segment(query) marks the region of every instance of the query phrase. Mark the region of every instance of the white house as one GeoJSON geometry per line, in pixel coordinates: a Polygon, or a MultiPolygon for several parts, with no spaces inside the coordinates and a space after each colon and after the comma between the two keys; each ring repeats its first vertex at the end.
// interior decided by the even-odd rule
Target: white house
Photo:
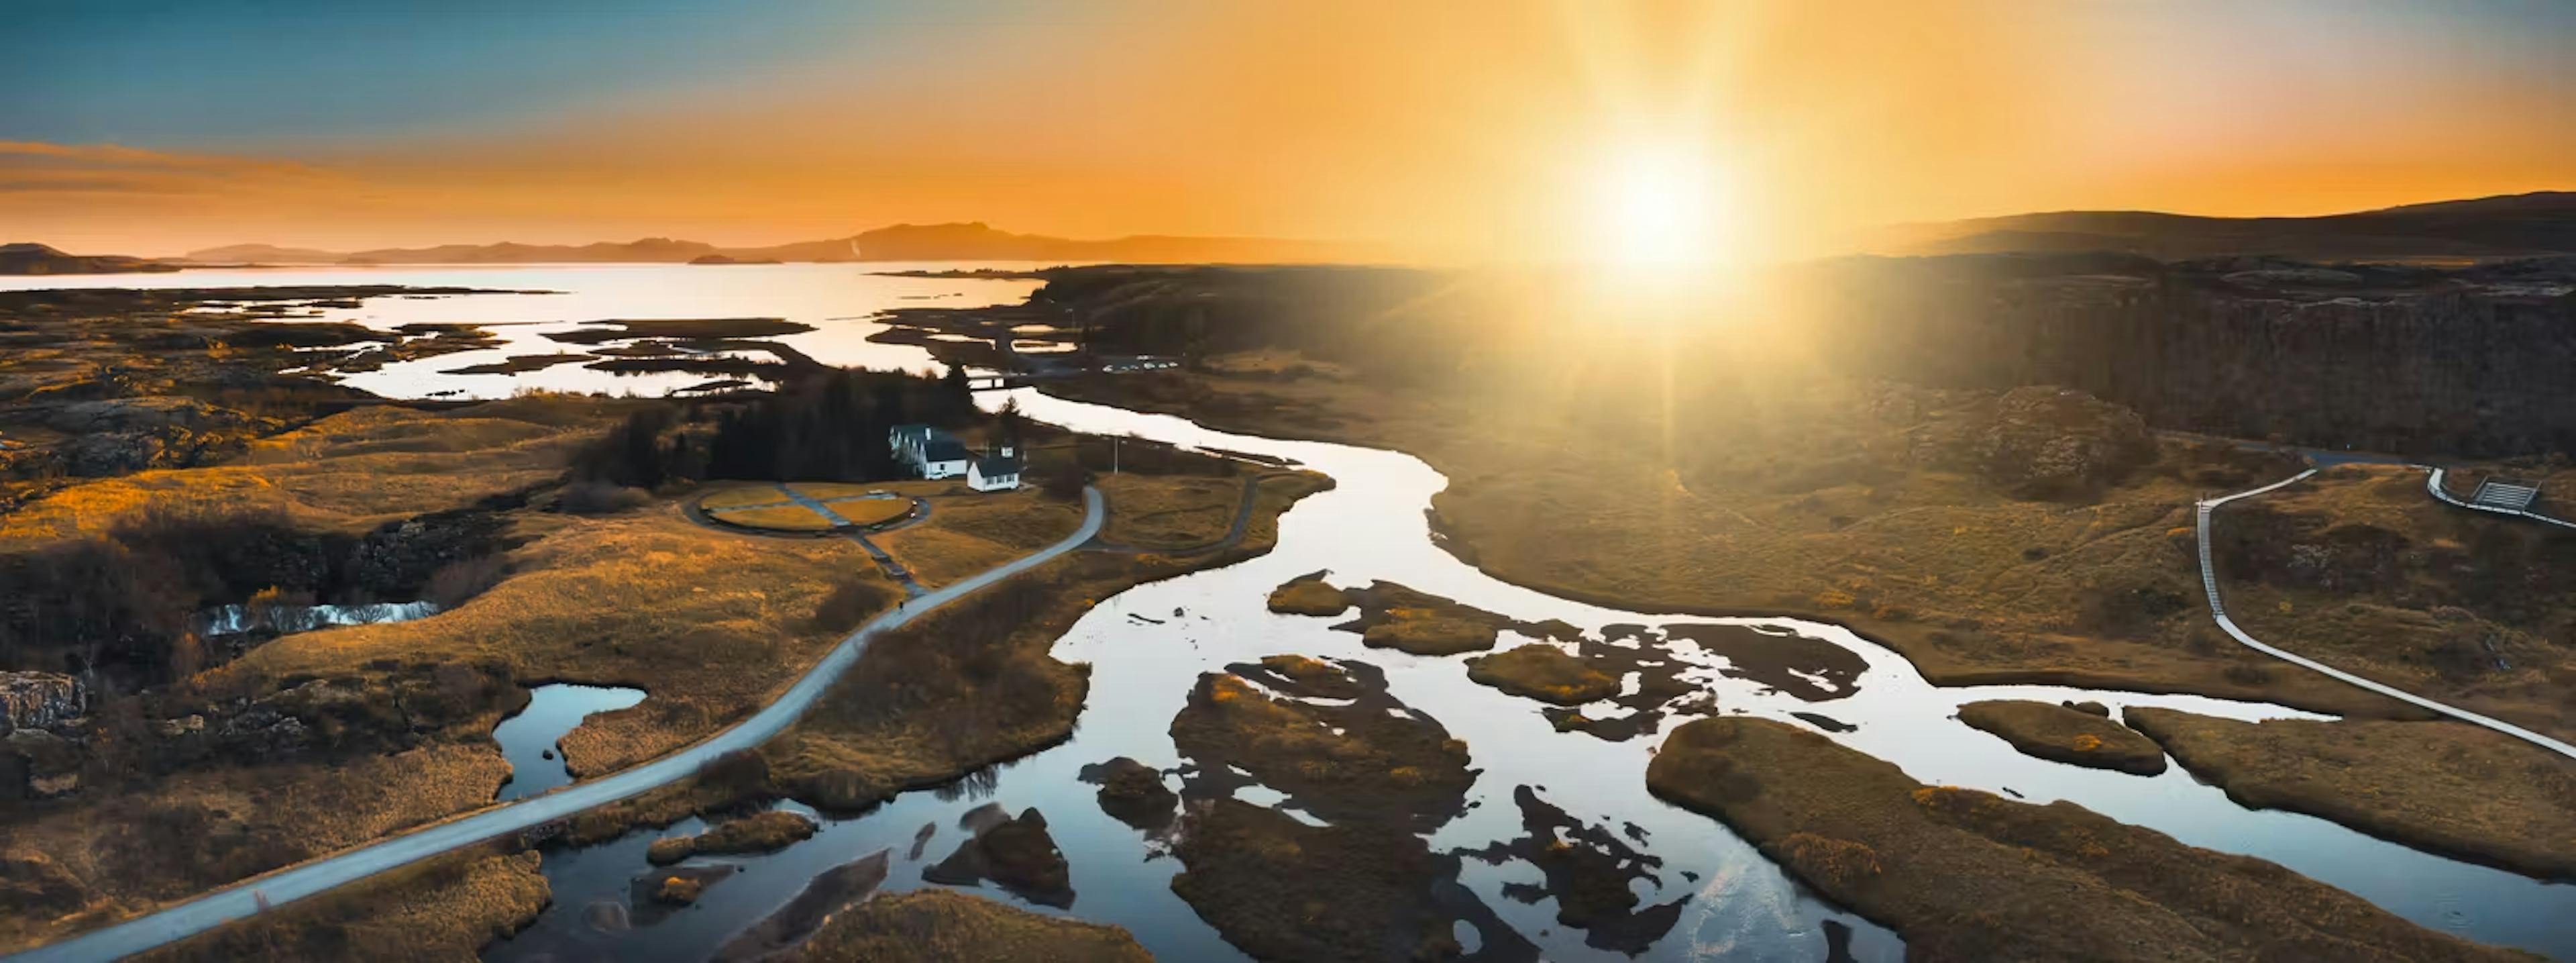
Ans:
{"type": "Polygon", "coordinates": [[[909,465],[924,479],[935,479],[965,476],[974,456],[961,442],[945,431],[924,424],[903,424],[890,429],[889,442],[894,458],[909,465]]]}
{"type": "Polygon", "coordinates": [[[889,438],[890,447],[897,460],[917,465],[920,453],[936,430],[925,424],[912,423],[894,426],[890,429],[889,438]]]}
{"type": "Polygon", "coordinates": [[[1000,454],[976,458],[968,465],[967,476],[970,487],[978,491],[994,491],[1018,488],[1022,466],[1012,447],[1005,445],[1000,448],[1000,454]]]}
{"type": "Polygon", "coordinates": [[[913,463],[924,479],[937,479],[955,477],[967,474],[975,457],[964,445],[952,436],[934,429],[932,437],[921,447],[913,463]]]}

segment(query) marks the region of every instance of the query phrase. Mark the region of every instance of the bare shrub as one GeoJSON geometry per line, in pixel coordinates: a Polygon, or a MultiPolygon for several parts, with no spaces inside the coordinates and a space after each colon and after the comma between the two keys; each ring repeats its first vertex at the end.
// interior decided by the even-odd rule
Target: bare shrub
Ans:
{"type": "Polygon", "coordinates": [[[507,573],[508,562],[500,554],[486,554],[446,564],[433,572],[424,587],[424,598],[443,610],[453,608],[498,584],[507,573]]]}
{"type": "Polygon", "coordinates": [[[652,500],[650,494],[639,488],[623,486],[604,481],[588,480],[573,483],[564,487],[559,494],[556,502],[557,510],[568,514],[588,516],[615,514],[644,506],[652,500]]]}

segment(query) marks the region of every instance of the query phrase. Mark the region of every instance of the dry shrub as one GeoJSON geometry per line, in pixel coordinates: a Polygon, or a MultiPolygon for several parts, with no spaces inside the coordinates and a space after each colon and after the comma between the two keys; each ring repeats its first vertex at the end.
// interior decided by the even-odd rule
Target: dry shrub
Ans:
{"type": "Polygon", "coordinates": [[[443,609],[451,609],[498,584],[507,573],[508,565],[506,558],[498,554],[488,554],[446,564],[433,572],[424,587],[423,597],[443,609]]]}
{"type": "Polygon", "coordinates": [[[1883,869],[1874,850],[1861,843],[1800,832],[1787,837],[1779,844],[1783,855],[1803,873],[1848,888],[1880,875],[1883,869]]]}
{"type": "Polygon", "coordinates": [[[880,579],[854,576],[839,583],[817,604],[811,623],[817,630],[844,635],[858,628],[867,619],[887,608],[899,590],[880,579]]]}
{"type": "Polygon", "coordinates": [[[595,480],[585,480],[566,485],[560,492],[556,503],[558,510],[568,514],[588,516],[615,514],[644,506],[652,500],[650,494],[642,489],[595,480]]]}

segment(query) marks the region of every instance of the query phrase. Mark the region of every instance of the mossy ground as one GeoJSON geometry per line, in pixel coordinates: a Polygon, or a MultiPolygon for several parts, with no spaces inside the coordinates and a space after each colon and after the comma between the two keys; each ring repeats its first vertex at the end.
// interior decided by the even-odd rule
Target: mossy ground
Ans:
{"type": "Polygon", "coordinates": [[[1647,784],[1658,796],[1722,820],[1799,878],[1836,902],[1897,930],[1914,956],[1935,959],[2028,960],[2319,959],[2523,960],[2522,954],[2485,947],[2415,925],[2348,894],[2262,860],[2186,846],[2158,832],[2115,822],[2069,802],[2030,806],[1976,790],[1922,785],[1893,766],[1801,729],[1765,720],[1719,717],[1677,728],[1648,769],[1647,784]]]}
{"type": "Polygon", "coordinates": [[[2012,700],[1988,700],[1962,704],[1958,717],[1972,727],[1995,734],[2028,756],[2076,765],[2152,775],[2165,771],[2165,753],[2154,741],[2111,719],[2052,703],[2012,700]]]}
{"type": "Polygon", "coordinates": [[[2430,722],[2270,720],[2254,723],[2148,708],[2130,708],[2125,714],[2131,723],[2163,745],[2196,777],[2215,783],[2241,805],[2309,813],[2409,845],[2557,881],[2576,881],[2576,763],[2508,736],[2454,721],[2430,722]]]}

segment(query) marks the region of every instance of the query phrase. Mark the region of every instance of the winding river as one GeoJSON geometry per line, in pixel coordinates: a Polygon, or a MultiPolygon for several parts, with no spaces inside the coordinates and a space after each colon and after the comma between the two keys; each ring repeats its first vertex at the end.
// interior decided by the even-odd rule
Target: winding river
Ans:
{"type": "MultiPolygon", "coordinates": [[[[1067,427],[1289,459],[1334,476],[1339,487],[1303,500],[1281,519],[1279,546],[1264,557],[1139,587],[1102,602],[1056,644],[1057,658],[1093,664],[1091,696],[1073,741],[939,791],[911,793],[858,818],[829,820],[814,838],[773,855],[701,859],[733,869],[693,907],[652,917],[634,881],[651,874],[642,852],[653,837],[697,831],[694,822],[545,857],[556,903],[533,928],[487,949],[487,960],[702,959],[828,868],[886,849],[895,861],[884,888],[908,889],[960,840],[959,817],[978,805],[1040,809],[1069,861],[1077,898],[1069,911],[1025,904],[994,888],[985,894],[1026,908],[1124,926],[1163,960],[1241,959],[1167,887],[1179,867],[1165,843],[1104,815],[1079,769],[1123,754],[1167,770],[1183,763],[1166,731],[1198,674],[1279,652],[1365,661],[1385,669],[1391,694],[1467,742],[1479,773],[1470,809],[1432,834],[1434,850],[1476,850],[1523,835],[1512,793],[1521,785],[1584,821],[1618,830],[1664,864],[1639,894],[1648,906],[1686,899],[1679,924],[1638,958],[1826,959],[1831,940],[1862,961],[1902,958],[1895,936],[1812,896],[1719,823],[1650,798],[1642,776],[1658,733],[1618,743],[1555,730],[1532,703],[1468,681],[1460,661],[1365,648],[1332,619],[1272,614],[1264,606],[1271,587],[1317,569],[1342,586],[1389,580],[1527,621],[1561,619],[1594,634],[1611,625],[1734,624],[1800,634],[1847,648],[1868,663],[1846,695],[1816,703],[1715,672],[1726,663],[1686,642],[1647,640],[1706,668],[1689,674],[1714,692],[1719,709],[1808,725],[1792,712],[1823,713],[1854,728],[1833,738],[1901,766],[1916,779],[2008,792],[2037,803],[2062,798],[2196,845],[2259,856],[2354,892],[2426,926],[2560,956],[2576,955],[2576,936],[2559,924],[2576,906],[2576,889],[2432,856],[2301,815],[2243,809],[2176,767],[2150,778],[2031,759],[1950,717],[1960,703],[1988,698],[2093,699],[2115,706],[2151,705],[2246,719],[2308,716],[2272,705],[2043,686],[1931,687],[1900,657],[1836,626],[1787,619],[1714,619],[1601,609],[1500,582],[1461,562],[1436,544],[1423,510],[1447,481],[1421,461],[1401,453],[1219,433],[1180,419],[1063,400],[1024,390],[985,398],[1067,427]],[[935,833],[916,858],[906,859],[925,826],[935,833]]],[[[1628,958],[1586,945],[1583,932],[1556,923],[1553,901],[1519,902],[1504,887],[1542,882],[1527,862],[1488,863],[1466,858],[1461,881],[1551,960],[1628,958]]],[[[1238,797],[1271,805],[1279,795],[1254,787],[1238,797]]]]}
{"type": "MultiPolygon", "coordinates": [[[[1422,461],[1396,452],[1220,433],[1186,421],[1017,391],[983,396],[1066,427],[1288,459],[1335,477],[1337,489],[1304,499],[1282,518],[1277,549],[1257,559],[1137,587],[1100,603],[1056,643],[1056,657],[1093,664],[1090,699],[1072,741],[941,789],[909,793],[857,818],[825,819],[815,837],[773,854],[692,858],[713,882],[692,907],[656,907],[636,880],[655,876],[643,853],[653,838],[697,831],[696,821],[543,857],[555,901],[531,928],[486,948],[487,960],[700,960],[788,901],[824,870],[890,849],[886,889],[921,887],[921,869],[957,848],[961,815],[984,804],[1040,809],[1069,862],[1076,898],[1068,910],[1029,904],[993,888],[984,894],[1030,910],[1124,926],[1162,960],[1242,959],[1167,886],[1180,867],[1168,844],[1106,816],[1080,769],[1122,755],[1168,770],[1183,763],[1167,731],[1198,674],[1279,652],[1362,661],[1384,669],[1390,694],[1467,743],[1479,774],[1468,811],[1433,832],[1434,850],[1477,850],[1524,835],[1513,793],[1522,786],[1583,822],[1608,828],[1662,865],[1636,889],[1644,907],[1682,901],[1678,924],[1636,958],[1653,959],[1901,959],[1904,947],[1894,935],[1811,895],[1717,822],[1649,797],[1642,776],[1660,731],[1617,743],[1554,728],[1535,704],[1468,681],[1461,660],[1367,649],[1335,619],[1270,614],[1264,599],[1277,584],[1320,569],[1338,586],[1389,580],[1524,621],[1563,620],[1597,637],[1610,625],[1736,624],[1825,641],[1858,655],[1867,668],[1819,702],[1720,674],[1726,661],[1689,642],[1648,634],[1715,696],[1717,710],[1814,725],[1792,713],[1820,713],[1852,728],[1831,738],[1900,766],[1918,780],[1978,787],[2038,802],[2063,799],[2201,846],[2262,857],[2354,893],[2425,926],[2576,960],[2576,889],[2430,855],[2301,815],[2243,809],[2176,767],[2150,778],[2033,760],[1951,717],[1959,703],[1989,698],[2086,699],[2252,719],[2306,715],[2266,704],[2037,686],[1931,687],[1900,657],[1836,626],[1786,619],[1719,619],[1622,611],[1572,602],[1494,580],[1441,549],[1424,511],[1446,480],[1422,461]]],[[[203,287],[249,284],[450,284],[566,292],[368,301],[358,308],[317,307],[308,317],[389,327],[415,321],[495,323],[504,348],[394,365],[352,382],[390,396],[503,397],[523,387],[662,393],[695,378],[613,378],[571,367],[514,375],[450,375],[459,364],[550,348],[542,334],[579,320],[612,317],[784,316],[819,328],[787,339],[825,362],[927,368],[920,348],[865,342],[875,309],[1013,302],[1035,286],[1027,281],[892,278],[867,272],[898,266],[792,265],[763,267],[616,266],[207,272],[0,283],[0,287],[85,285],[203,287]]],[[[1526,862],[1463,858],[1461,883],[1551,960],[1627,959],[1557,922],[1552,899],[1518,900],[1542,875],[1526,862]]],[[[559,761],[542,759],[566,720],[534,711],[505,739],[537,754],[517,792],[561,778],[559,761]]],[[[1268,806],[1282,797],[1256,785],[1236,795],[1268,806]]]]}

